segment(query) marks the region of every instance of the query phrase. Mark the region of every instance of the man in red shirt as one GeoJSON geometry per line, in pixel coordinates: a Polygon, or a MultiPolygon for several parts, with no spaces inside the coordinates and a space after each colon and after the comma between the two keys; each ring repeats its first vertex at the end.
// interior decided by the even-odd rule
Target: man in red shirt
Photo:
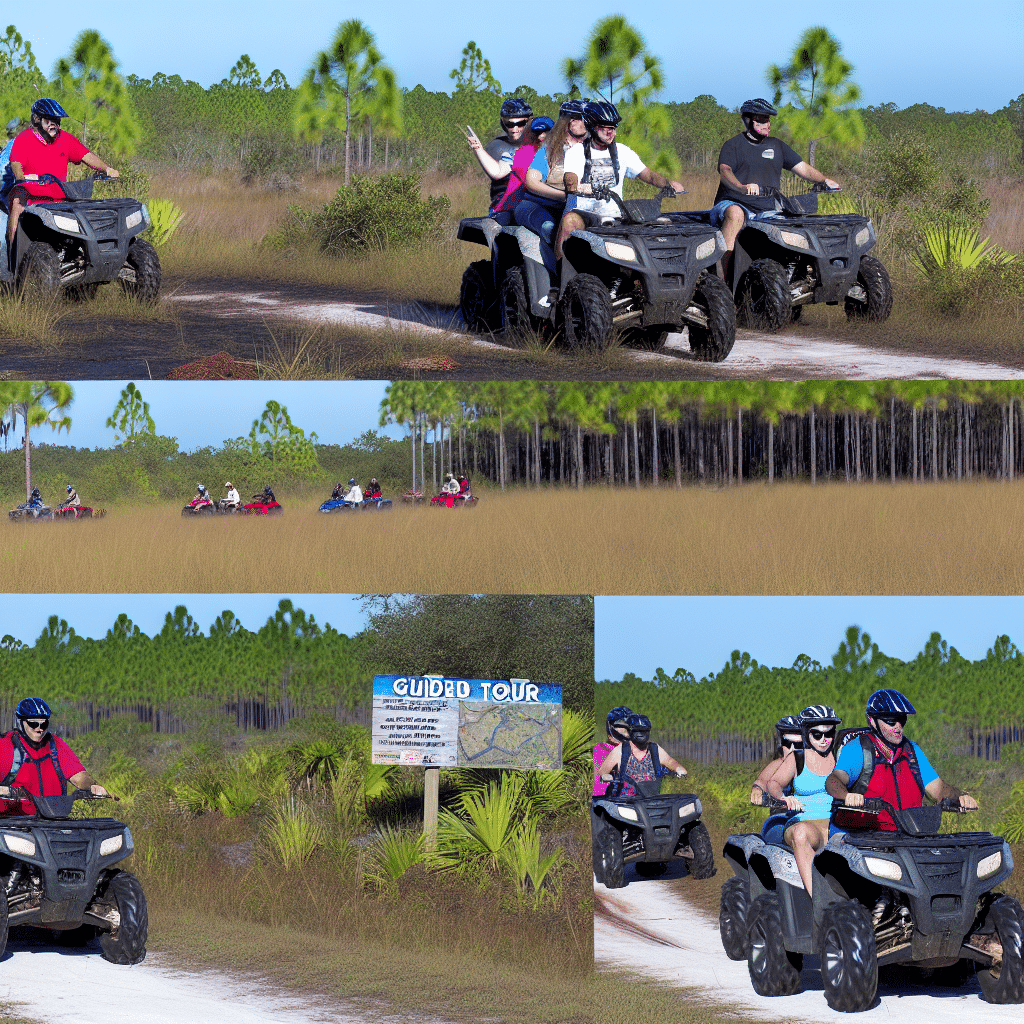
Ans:
{"type": "Polygon", "coordinates": [[[49,174],[66,182],[68,163],[82,164],[113,177],[118,177],[119,173],[86,147],[76,138],[60,128],[61,119],[69,116],[58,102],[44,97],[31,106],[31,125],[16,137],[10,156],[11,167],[15,183],[7,198],[10,209],[7,232],[8,250],[12,254],[18,221],[24,207],[32,203],[65,199],[64,192],[58,184],[40,184],[39,176],[49,174]]]}
{"type": "MultiPolygon", "coordinates": [[[[96,784],[72,750],[64,741],[49,732],[50,708],[41,698],[26,698],[19,702],[16,711],[16,729],[0,738],[0,787],[22,787],[33,794],[43,796],[64,795],[68,783],[76,789],[89,789],[93,794],[104,796],[108,791],[96,784]]],[[[35,815],[35,808],[30,800],[0,799],[0,817],[16,815],[35,815]]]]}

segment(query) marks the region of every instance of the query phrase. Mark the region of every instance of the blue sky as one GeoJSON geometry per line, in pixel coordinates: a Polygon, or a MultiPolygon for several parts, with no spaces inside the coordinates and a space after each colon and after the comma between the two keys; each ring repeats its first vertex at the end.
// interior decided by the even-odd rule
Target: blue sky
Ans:
{"type": "Polygon", "coordinates": [[[536,0],[519,0],[511,7],[479,0],[450,0],[439,5],[399,0],[386,5],[358,0],[343,5],[226,0],[215,3],[180,0],[172,5],[109,0],[89,5],[77,0],[53,0],[38,4],[10,5],[3,18],[31,41],[40,67],[48,73],[82,29],[95,28],[110,42],[124,73],[148,78],[158,71],[209,85],[226,77],[241,53],[249,54],[264,77],[277,67],[295,85],[316,51],[327,46],[339,22],[346,18],[361,18],[375,33],[381,50],[406,88],[450,89],[449,71],[458,65],[463,46],[475,39],[505,89],[528,83],[544,94],[564,88],[558,69],[563,58],[581,53],[588,33],[599,17],[622,12],[646,35],[650,49],[664,61],[667,84],[663,99],[685,101],[707,92],[731,108],[751,96],[766,94],[765,66],[785,61],[803,30],[823,23],[841,43],[868,105],[894,101],[900,108],[922,101],[951,110],[998,109],[1024,91],[1024,67],[1021,60],[1024,7],[1020,0],[986,0],[977,6],[938,0],[926,5],[910,0],[862,0],[858,4],[725,6],[692,1],[666,5],[628,6],[599,2],[567,8],[536,0]]]}
{"type": "Polygon", "coordinates": [[[102,638],[122,611],[145,633],[151,636],[160,631],[167,613],[183,603],[203,633],[208,633],[209,627],[224,610],[231,610],[247,629],[256,631],[275,613],[281,600],[286,597],[323,626],[329,623],[336,629],[351,636],[365,628],[367,619],[361,611],[361,599],[358,595],[286,594],[101,594],[94,595],[61,594],[37,595],[0,595],[0,635],[8,634],[30,645],[40,635],[50,616],[56,615],[65,620],[81,636],[102,638]]]}
{"type": "Polygon", "coordinates": [[[596,603],[595,679],[619,680],[628,672],[649,680],[659,666],[671,675],[678,668],[686,668],[699,678],[720,670],[734,650],[746,651],[761,664],[788,668],[801,653],[828,665],[850,625],[859,625],[887,655],[908,661],[919,653],[934,630],[969,661],[982,658],[998,636],[1005,634],[1024,648],[1024,597],[809,597],[598,597],[596,603]]]}
{"type": "MultiPolygon", "coordinates": [[[[285,405],[293,422],[308,434],[316,431],[320,443],[345,445],[371,428],[398,439],[408,432],[396,426],[379,428],[379,408],[388,382],[178,382],[136,381],[160,434],[177,437],[180,449],[187,452],[205,446],[219,447],[225,439],[248,435],[254,419],[259,419],[270,398],[285,405]]],[[[74,383],[75,401],[68,410],[72,423],[70,431],[54,432],[45,427],[33,429],[32,443],[66,445],[82,448],[113,447],[115,443],[114,429],[104,426],[128,381],[91,381],[74,383]]],[[[21,436],[20,426],[16,436],[8,440],[14,446],[21,436]]]]}

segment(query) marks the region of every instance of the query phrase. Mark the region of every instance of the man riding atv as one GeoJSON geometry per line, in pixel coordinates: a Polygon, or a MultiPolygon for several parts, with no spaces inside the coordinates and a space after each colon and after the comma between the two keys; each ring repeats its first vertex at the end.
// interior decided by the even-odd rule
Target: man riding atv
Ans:
{"type": "Polygon", "coordinates": [[[10,210],[7,228],[8,255],[10,270],[14,272],[18,260],[14,251],[18,222],[25,207],[30,204],[65,199],[64,192],[57,183],[41,184],[40,177],[48,175],[66,182],[69,163],[83,164],[110,177],[118,178],[119,172],[89,150],[75,137],[61,130],[61,119],[70,116],[54,99],[42,98],[35,101],[31,108],[31,124],[14,141],[10,157],[10,165],[13,181],[6,193],[0,191],[0,203],[8,205],[10,210]]]}
{"type": "Polygon", "coordinates": [[[823,183],[828,189],[839,189],[839,185],[806,162],[781,139],[770,135],[771,118],[779,113],[768,101],[759,98],[745,101],[740,110],[745,130],[725,142],[719,156],[720,183],[711,212],[711,223],[722,230],[727,250],[721,261],[721,277],[729,282],[734,248],[737,236],[749,218],[757,220],[775,217],[777,213],[774,192],[780,188],[782,170],[786,169],[810,182],[823,183]]]}
{"type": "MultiPolygon", "coordinates": [[[[37,796],[64,796],[69,783],[76,789],[89,789],[94,795],[105,796],[108,792],[93,780],[71,748],[62,740],[49,732],[51,709],[41,698],[25,698],[18,703],[15,713],[15,729],[0,738],[0,787],[20,787],[37,796]]],[[[0,816],[35,815],[35,805],[29,800],[0,798],[0,816]]]]}

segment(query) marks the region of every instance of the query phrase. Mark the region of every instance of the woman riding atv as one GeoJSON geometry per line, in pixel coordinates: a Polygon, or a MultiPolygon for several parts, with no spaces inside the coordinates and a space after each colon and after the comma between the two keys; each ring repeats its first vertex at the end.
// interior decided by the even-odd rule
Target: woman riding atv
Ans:
{"type": "Polygon", "coordinates": [[[666,767],[675,772],[677,777],[684,777],[689,773],[663,748],[650,742],[651,722],[647,716],[640,714],[632,714],[626,720],[628,739],[609,753],[598,769],[598,778],[614,772],[620,782],[620,795],[625,797],[636,795],[636,787],[632,783],[655,781],[658,775],[656,764],[666,767]]]}

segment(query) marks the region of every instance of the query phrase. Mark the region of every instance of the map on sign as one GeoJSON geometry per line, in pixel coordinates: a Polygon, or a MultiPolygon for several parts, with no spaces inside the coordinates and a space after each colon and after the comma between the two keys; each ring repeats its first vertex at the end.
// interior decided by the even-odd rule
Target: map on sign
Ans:
{"type": "Polygon", "coordinates": [[[557,769],[561,767],[561,704],[534,704],[530,705],[498,704],[490,702],[461,701],[459,709],[458,760],[459,765],[508,768],[557,769]]]}

